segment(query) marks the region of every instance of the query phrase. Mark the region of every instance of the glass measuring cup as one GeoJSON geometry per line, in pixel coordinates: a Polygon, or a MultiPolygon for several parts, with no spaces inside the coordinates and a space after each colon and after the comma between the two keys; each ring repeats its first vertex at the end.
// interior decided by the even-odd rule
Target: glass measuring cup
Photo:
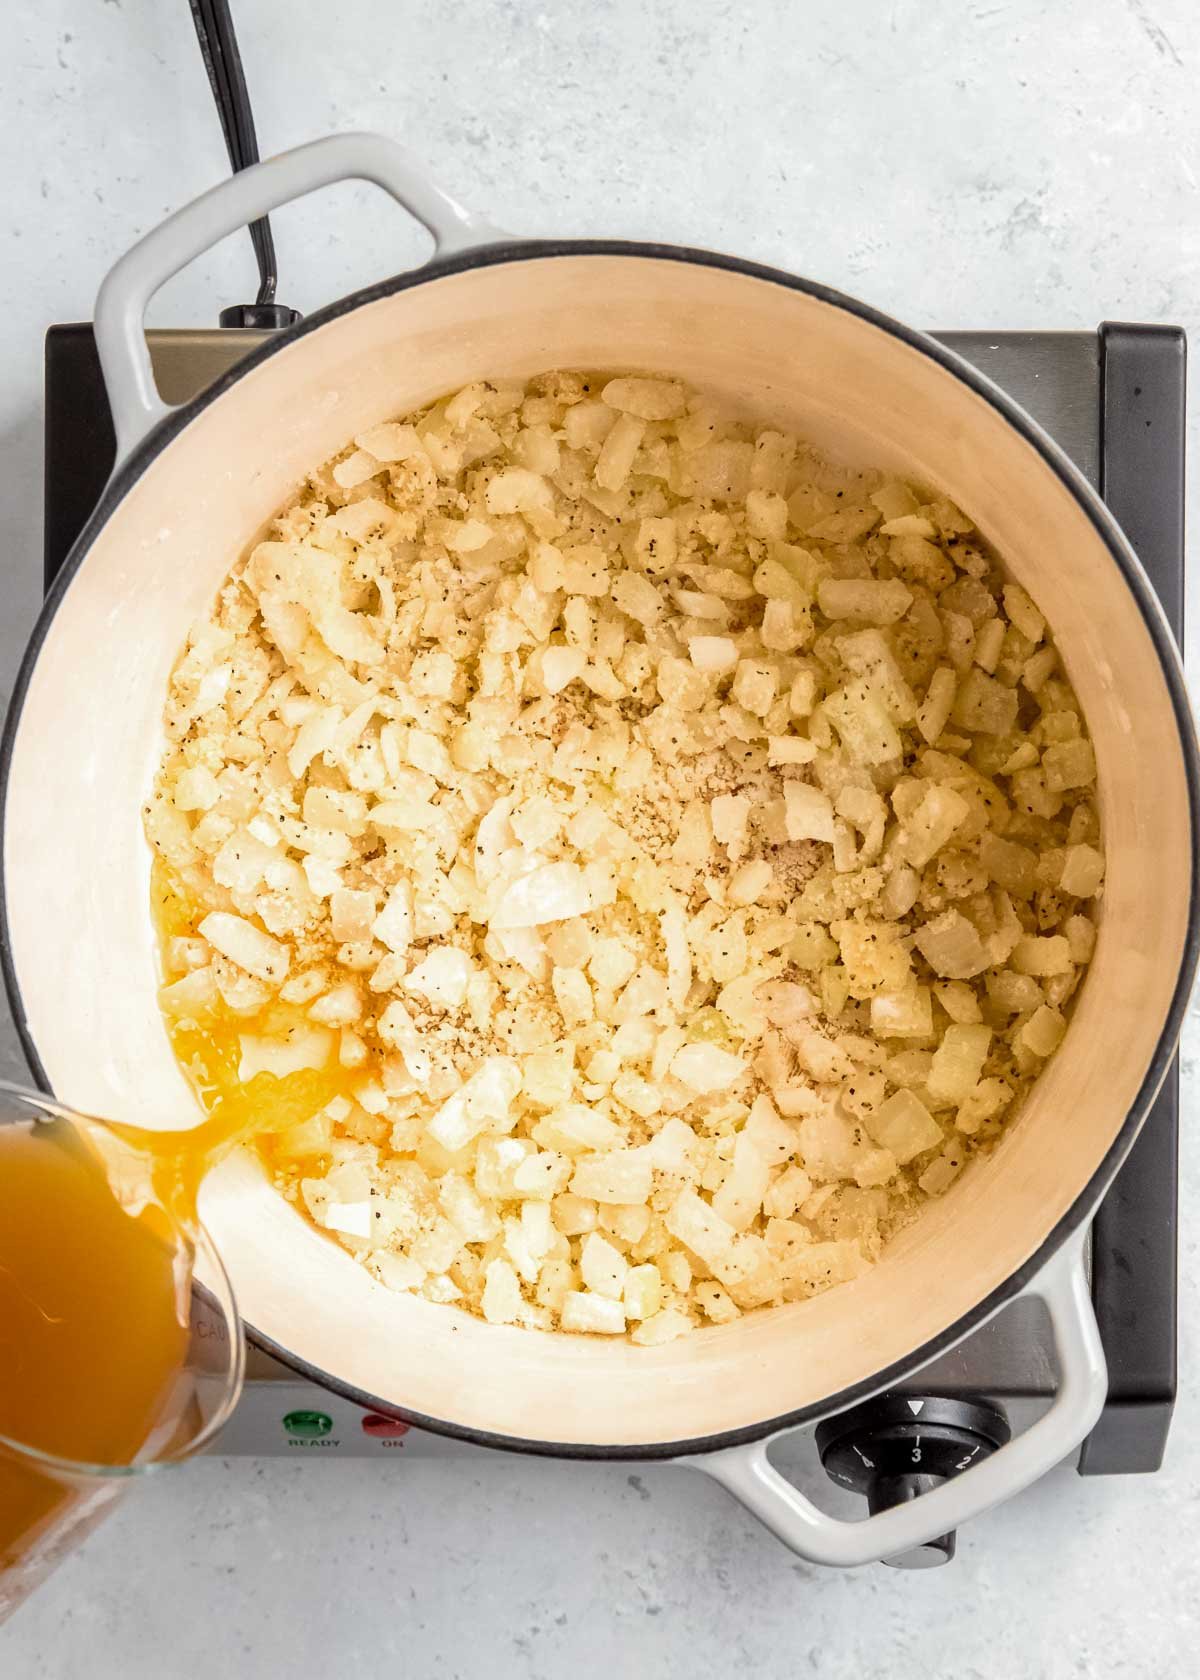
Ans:
{"type": "Polygon", "coordinates": [[[195,1212],[195,1190],[205,1158],[189,1148],[186,1133],[145,1133],[73,1112],[37,1094],[0,1081],[0,1624],[141,1477],[202,1451],[226,1421],[240,1393],[244,1369],[243,1334],[229,1280],[195,1212]]]}

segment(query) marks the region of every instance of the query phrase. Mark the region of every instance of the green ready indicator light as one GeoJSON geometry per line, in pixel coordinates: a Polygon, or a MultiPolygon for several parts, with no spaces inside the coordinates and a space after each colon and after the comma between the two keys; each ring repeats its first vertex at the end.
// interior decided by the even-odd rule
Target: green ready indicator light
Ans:
{"type": "Polygon", "coordinates": [[[289,1435],[307,1438],[319,1438],[328,1435],[333,1427],[333,1419],[328,1415],[319,1411],[307,1410],[296,1410],[284,1415],[283,1425],[289,1435]]]}

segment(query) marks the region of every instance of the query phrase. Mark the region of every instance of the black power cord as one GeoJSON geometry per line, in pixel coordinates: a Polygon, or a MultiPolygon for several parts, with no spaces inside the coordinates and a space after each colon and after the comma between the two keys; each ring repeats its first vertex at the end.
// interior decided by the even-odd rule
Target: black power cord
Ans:
{"type": "MultiPolygon", "coordinates": [[[[218,110],[231,164],[235,173],[259,161],[256,130],[228,0],[189,0],[199,45],[218,110]]],[[[261,280],[255,304],[230,306],[219,313],[220,326],[266,330],[287,327],[302,318],[299,312],[275,302],[277,261],[269,218],[265,216],[250,224],[249,231],[261,280]]]]}

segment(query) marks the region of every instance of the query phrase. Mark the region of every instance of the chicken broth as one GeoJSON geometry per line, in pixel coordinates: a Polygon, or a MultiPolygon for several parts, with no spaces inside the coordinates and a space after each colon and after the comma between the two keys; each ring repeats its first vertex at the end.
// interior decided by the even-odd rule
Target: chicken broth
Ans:
{"type": "Polygon", "coordinates": [[[220,1116],[185,1135],[60,1120],[0,1124],[0,1622],[69,1546],[76,1544],[124,1484],[114,1471],[147,1460],[175,1456],[196,1439],[206,1419],[191,1368],[191,1286],[197,1191],[203,1174],[236,1139],[229,1118],[220,1116]]]}

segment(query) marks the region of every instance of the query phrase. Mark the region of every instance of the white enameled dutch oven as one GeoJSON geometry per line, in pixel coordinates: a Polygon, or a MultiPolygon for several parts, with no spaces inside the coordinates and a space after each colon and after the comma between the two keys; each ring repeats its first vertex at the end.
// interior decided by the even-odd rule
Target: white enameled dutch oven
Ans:
{"type": "Polygon", "coordinates": [[[751,413],[941,488],[976,521],[1050,620],[1095,740],[1109,873],[1097,952],[1063,1046],[1005,1141],[896,1241],[878,1268],[835,1291],[655,1347],[497,1327],[384,1288],[275,1194],[250,1155],[228,1162],[209,1184],[204,1207],[254,1340],[291,1365],[362,1404],[480,1443],[560,1456],[683,1459],[720,1480],[801,1556],[852,1565],[916,1547],[1027,1484],[1077,1445],[1099,1415],[1107,1379],[1082,1264],[1087,1222],[1135,1137],[1172,1055],[1196,959],[1196,751],[1174,646],[1145,576],[1119,529],[1070,461],[1001,392],[938,344],[821,285],[733,259],[672,247],[594,241],[514,242],[465,212],[383,138],[344,134],[262,163],[209,192],[148,236],[112,270],[97,301],[96,333],[117,429],[119,465],[47,600],[15,689],[3,749],[3,872],[6,981],[31,1063],[46,1089],[73,1106],[152,1126],[191,1124],[196,1111],[160,1022],[141,810],[161,754],[164,689],[190,624],[207,609],[225,572],[312,468],[365,428],[473,380],[577,365],[661,371],[721,394],[751,413]],[[1023,1292],[1044,1298],[1057,1342],[1061,1386],[1047,1414],[993,1457],[910,1504],[849,1524],[820,1513],[767,1463],[770,1438],[880,1391],[955,1343],[1023,1292]],[[354,294],[271,339],[185,408],[167,409],[155,391],[142,325],[148,299],[171,274],[240,225],[302,194],[348,177],[376,181],[426,226],[438,247],[430,265],[354,294]]]}

